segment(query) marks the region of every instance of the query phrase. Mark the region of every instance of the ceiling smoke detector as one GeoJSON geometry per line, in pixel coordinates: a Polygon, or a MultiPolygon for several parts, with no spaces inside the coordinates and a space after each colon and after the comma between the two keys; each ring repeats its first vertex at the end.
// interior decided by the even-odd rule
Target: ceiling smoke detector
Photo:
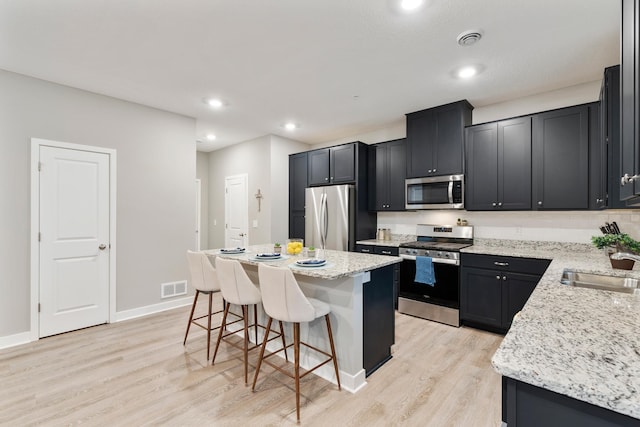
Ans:
{"type": "Polygon", "coordinates": [[[470,30],[462,33],[458,35],[457,39],[457,43],[462,46],[469,46],[474,44],[479,41],[482,37],[482,33],[480,31],[470,30]]]}

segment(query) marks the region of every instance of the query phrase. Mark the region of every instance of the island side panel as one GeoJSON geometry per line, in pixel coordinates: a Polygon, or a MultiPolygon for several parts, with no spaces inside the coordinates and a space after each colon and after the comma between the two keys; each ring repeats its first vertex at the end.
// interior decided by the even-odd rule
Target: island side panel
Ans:
{"type": "Polygon", "coordinates": [[[364,284],[364,319],[363,323],[364,333],[363,337],[364,359],[364,367],[367,377],[391,358],[391,347],[395,340],[395,311],[393,278],[394,266],[392,265],[371,271],[371,280],[364,284]]]}

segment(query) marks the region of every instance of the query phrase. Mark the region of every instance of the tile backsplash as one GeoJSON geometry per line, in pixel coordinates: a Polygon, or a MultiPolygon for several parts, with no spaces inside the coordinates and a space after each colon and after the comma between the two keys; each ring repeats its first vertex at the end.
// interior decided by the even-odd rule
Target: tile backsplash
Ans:
{"type": "Polygon", "coordinates": [[[622,232],[627,234],[636,239],[640,240],[640,210],[628,210],[582,211],[569,211],[551,212],[547,211],[505,212],[472,212],[461,210],[445,210],[402,212],[378,212],[377,228],[390,228],[393,234],[415,234],[417,224],[455,224],[458,218],[465,219],[474,227],[474,235],[478,238],[494,238],[498,239],[544,241],[583,243],[590,243],[591,236],[601,234],[599,227],[605,223],[616,221],[622,232]]]}

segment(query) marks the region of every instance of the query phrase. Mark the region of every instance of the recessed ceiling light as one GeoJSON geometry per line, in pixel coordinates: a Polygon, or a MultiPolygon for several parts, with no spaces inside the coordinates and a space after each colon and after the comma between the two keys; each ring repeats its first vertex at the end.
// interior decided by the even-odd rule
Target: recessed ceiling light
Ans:
{"type": "Polygon", "coordinates": [[[207,133],[206,138],[208,141],[212,141],[216,140],[216,135],[214,134],[208,134],[207,133]]]}
{"type": "Polygon", "coordinates": [[[423,1],[424,0],[402,0],[400,4],[401,8],[406,11],[410,11],[414,10],[418,8],[422,5],[423,1]]]}
{"type": "Polygon", "coordinates": [[[285,129],[291,131],[295,130],[298,126],[294,123],[290,122],[284,125],[285,129]]]}
{"type": "Polygon", "coordinates": [[[207,102],[208,105],[214,108],[219,108],[223,106],[223,102],[221,100],[217,99],[211,99],[207,100],[207,102]]]}
{"type": "Polygon", "coordinates": [[[476,67],[471,66],[467,67],[464,67],[460,69],[459,69],[457,73],[458,77],[465,79],[470,78],[477,74],[478,69],[477,71],[476,67]]]}

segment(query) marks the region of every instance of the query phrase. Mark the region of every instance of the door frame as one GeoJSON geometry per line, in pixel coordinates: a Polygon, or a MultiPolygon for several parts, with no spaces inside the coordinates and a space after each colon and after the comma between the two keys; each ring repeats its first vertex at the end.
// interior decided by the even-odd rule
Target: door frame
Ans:
{"type": "Polygon", "coordinates": [[[109,264],[109,308],[108,323],[112,323],[116,318],[116,239],[116,206],[117,184],[116,150],[100,147],[48,140],[37,138],[31,138],[31,166],[30,170],[31,188],[31,217],[30,250],[30,340],[35,341],[39,340],[39,314],[38,310],[39,298],[39,269],[40,263],[39,250],[40,196],[39,173],[39,161],[40,147],[45,146],[104,154],[109,155],[109,241],[110,245],[109,264]]]}
{"type": "Polygon", "coordinates": [[[227,226],[229,217],[229,211],[227,191],[227,185],[228,181],[233,179],[244,178],[244,188],[246,197],[247,207],[245,229],[246,227],[246,233],[245,238],[246,245],[249,245],[249,195],[248,191],[249,181],[249,175],[245,173],[243,174],[230,175],[224,177],[224,190],[225,204],[224,202],[225,215],[224,242],[223,246],[227,247],[227,240],[228,230],[227,226]]]}
{"type": "Polygon", "coordinates": [[[201,179],[196,178],[195,182],[196,184],[196,231],[195,229],[196,238],[195,251],[201,251],[201,190],[202,186],[201,183],[201,179]]]}

